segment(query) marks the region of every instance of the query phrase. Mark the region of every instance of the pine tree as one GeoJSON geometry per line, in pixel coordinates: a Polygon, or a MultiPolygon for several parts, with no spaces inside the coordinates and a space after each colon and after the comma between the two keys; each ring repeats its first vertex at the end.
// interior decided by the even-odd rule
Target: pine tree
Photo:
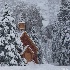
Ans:
{"type": "Polygon", "coordinates": [[[66,23],[65,22],[68,20],[70,20],[70,14],[69,16],[70,12],[70,8],[69,1],[67,0],[61,0],[61,4],[60,11],[58,15],[58,21],[66,23]]]}
{"type": "Polygon", "coordinates": [[[37,31],[36,27],[34,25],[31,30],[30,36],[36,45],[38,49],[38,61],[41,65],[42,61],[42,56],[43,58],[42,53],[41,41],[40,40],[42,39],[37,38],[40,36],[38,32],[37,31]]]}
{"type": "Polygon", "coordinates": [[[53,56],[53,60],[54,62],[58,62],[60,66],[61,65],[70,65],[69,61],[70,63],[70,56],[69,58],[70,52],[70,14],[69,16],[70,10],[70,2],[69,2],[66,0],[62,0],[61,4],[62,6],[60,9],[60,11],[58,15],[58,23],[55,24],[53,30],[53,42],[52,46],[53,56]]]}
{"type": "Polygon", "coordinates": [[[5,6],[5,11],[4,9],[2,20],[0,22],[0,63],[1,63],[11,66],[16,65],[20,65],[21,59],[21,57],[17,50],[17,49],[19,45],[17,43],[17,39],[16,41],[17,35],[15,31],[16,29],[16,24],[13,22],[15,21],[13,17],[11,17],[11,15],[8,9],[7,3],[5,6]]]}

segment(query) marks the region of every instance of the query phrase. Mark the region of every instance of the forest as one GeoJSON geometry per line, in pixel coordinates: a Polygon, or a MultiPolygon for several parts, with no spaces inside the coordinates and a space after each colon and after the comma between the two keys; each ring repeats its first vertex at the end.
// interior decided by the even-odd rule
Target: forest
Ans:
{"type": "MultiPolygon", "coordinates": [[[[19,53],[18,54],[18,50],[24,51],[22,50],[24,50],[22,42],[20,40],[20,36],[18,35],[21,35],[22,31],[21,32],[18,28],[18,22],[20,22],[24,21],[26,26],[26,31],[27,33],[33,41],[37,47],[38,49],[37,55],[38,57],[38,63],[41,64],[47,63],[50,64],[62,66],[69,66],[70,64],[70,2],[67,0],[61,0],[61,5],[59,11],[57,15],[57,20],[52,23],[51,21],[45,28],[42,22],[44,19],[45,21],[45,19],[40,12],[41,8],[34,4],[30,4],[23,2],[25,1],[19,1],[15,2],[14,0],[12,2],[8,2],[12,4],[8,4],[4,2],[3,3],[0,7],[1,8],[0,15],[0,65],[16,66],[21,66],[25,64],[25,60],[23,57],[22,59],[19,53]]],[[[47,25],[47,22],[46,23],[47,25]]]]}

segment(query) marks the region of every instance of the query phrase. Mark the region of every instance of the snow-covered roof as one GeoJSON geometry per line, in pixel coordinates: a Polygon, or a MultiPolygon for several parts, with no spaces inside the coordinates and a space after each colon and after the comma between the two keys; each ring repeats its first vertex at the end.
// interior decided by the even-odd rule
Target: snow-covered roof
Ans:
{"type": "Polygon", "coordinates": [[[20,54],[20,55],[24,54],[24,53],[28,47],[29,51],[30,49],[33,54],[34,52],[29,46],[28,44],[27,46],[25,46],[23,50],[20,54]]]}
{"type": "Polygon", "coordinates": [[[35,52],[29,47],[29,48],[32,52],[33,53],[35,52]]]}
{"type": "Polygon", "coordinates": [[[18,24],[21,23],[25,23],[23,20],[22,22],[18,22],[18,24]]]}

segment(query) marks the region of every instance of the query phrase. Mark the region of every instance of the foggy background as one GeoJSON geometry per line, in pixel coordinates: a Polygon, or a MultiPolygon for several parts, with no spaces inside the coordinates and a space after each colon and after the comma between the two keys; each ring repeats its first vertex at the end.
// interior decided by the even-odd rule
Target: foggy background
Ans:
{"type": "Polygon", "coordinates": [[[59,11],[60,5],[60,1],[62,0],[0,0],[0,8],[1,10],[0,11],[2,11],[2,6],[3,8],[5,3],[6,3],[12,8],[14,8],[17,3],[17,1],[23,1],[29,4],[34,4],[38,6],[39,8],[40,6],[40,12],[44,19],[43,21],[43,25],[46,26],[49,24],[54,23],[54,21],[58,20],[57,19],[57,15],[59,11]]]}

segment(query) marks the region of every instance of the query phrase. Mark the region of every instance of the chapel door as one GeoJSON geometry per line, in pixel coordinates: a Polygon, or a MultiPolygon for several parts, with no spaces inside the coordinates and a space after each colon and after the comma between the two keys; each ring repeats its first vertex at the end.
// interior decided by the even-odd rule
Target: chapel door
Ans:
{"type": "Polygon", "coordinates": [[[28,61],[26,62],[30,62],[32,59],[31,53],[25,53],[25,59],[28,61]]]}

